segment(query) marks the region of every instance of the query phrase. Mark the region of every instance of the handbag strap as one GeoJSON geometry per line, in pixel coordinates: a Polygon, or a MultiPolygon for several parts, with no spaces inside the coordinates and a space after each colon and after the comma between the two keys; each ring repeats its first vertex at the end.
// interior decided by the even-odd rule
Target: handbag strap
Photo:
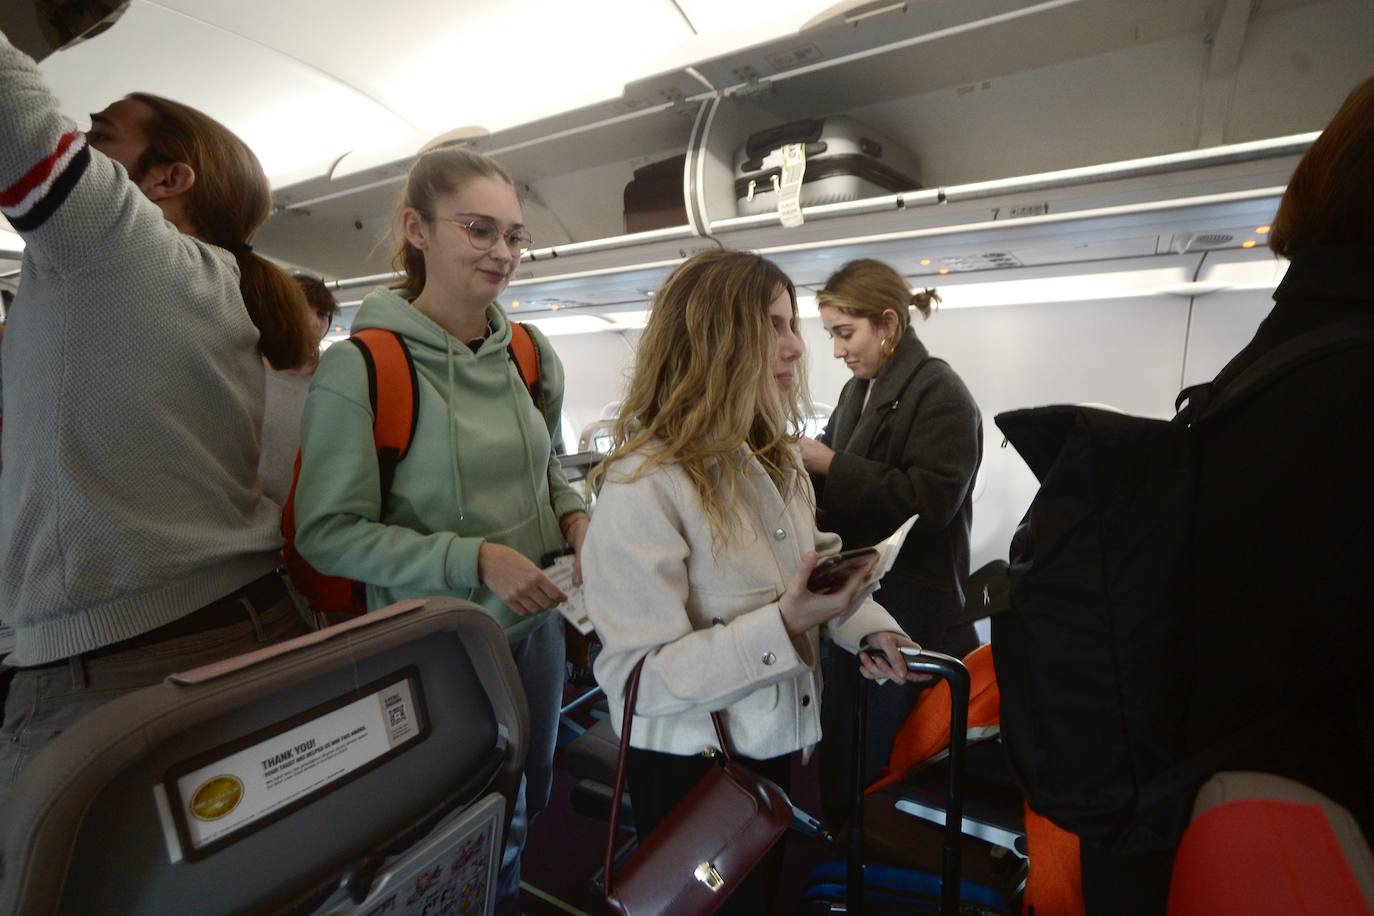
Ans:
{"type": "MultiPolygon", "coordinates": [[[[622,798],[623,794],[633,718],[642,668],[647,658],[647,654],[636,663],[627,681],[614,789],[611,802],[610,817],[603,873],[603,880],[606,897],[613,895],[613,874],[622,798]]],[[[712,711],[711,716],[718,740],[720,751],[725,761],[732,761],[722,722],[719,713],[712,711]]]]}

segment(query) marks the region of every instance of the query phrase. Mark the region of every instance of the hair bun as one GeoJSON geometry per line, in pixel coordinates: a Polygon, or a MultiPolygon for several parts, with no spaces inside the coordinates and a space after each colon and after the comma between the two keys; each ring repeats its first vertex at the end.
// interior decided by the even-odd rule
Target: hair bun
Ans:
{"type": "Polygon", "coordinates": [[[924,318],[928,318],[931,312],[942,300],[936,289],[928,288],[918,291],[913,291],[910,298],[910,306],[919,311],[924,318]]]}

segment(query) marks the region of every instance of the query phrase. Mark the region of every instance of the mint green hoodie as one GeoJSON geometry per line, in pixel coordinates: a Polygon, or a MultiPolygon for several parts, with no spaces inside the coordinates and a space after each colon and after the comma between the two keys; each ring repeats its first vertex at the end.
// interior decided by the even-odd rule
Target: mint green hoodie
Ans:
{"type": "Polygon", "coordinates": [[[510,325],[499,304],[487,309],[493,331],[475,354],[392,290],[379,289],[366,297],[353,322],[354,330],[373,327],[396,331],[405,338],[416,366],[419,386],[418,423],[409,452],[398,464],[387,502],[382,506],[365,364],[356,346],[339,343],[325,352],[311,383],[301,429],[302,463],[295,500],[298,552],[320,572],[366,582],[370,610],[410,598],[447,595],[469,598],[489,609],[514,643],[543,616],[520,618],[478,580],[478,550],[484,539],[511,547],[537,563],[544,552],[564,546],[558,519],[585,506],[555,459],[550,442],[559,433],[564,386],[563,367],[544,335],[530,327],[540,354],[540,374],[548,411],[541,417],[509,357],[510,325]]]}

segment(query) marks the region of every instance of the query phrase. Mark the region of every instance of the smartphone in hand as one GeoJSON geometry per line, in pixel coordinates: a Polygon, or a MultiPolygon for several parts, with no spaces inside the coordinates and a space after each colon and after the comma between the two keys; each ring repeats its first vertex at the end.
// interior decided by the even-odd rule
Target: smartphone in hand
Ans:
{"type": "Polygon", "coordinates": [[[838,590],[859,570],[866,566],[877,553],[877,549],[871,546],[846,550],[840,553],[822,558],[813,570],[807,581],[808,590],[817,594],[828,594],[838,590]]]}

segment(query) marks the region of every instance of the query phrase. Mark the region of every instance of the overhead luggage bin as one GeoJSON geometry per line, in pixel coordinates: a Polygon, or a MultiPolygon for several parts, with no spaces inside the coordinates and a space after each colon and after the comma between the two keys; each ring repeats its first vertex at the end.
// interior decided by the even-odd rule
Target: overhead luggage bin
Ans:
{"type": "Polygon", "coordinates": [[[407,602],[252,654],[184,673],[112,701],[45,746],[14,784],[0,829],[5,866],[0,913],[201,913],[351,911],[362,904],[383,906],[392,892],[408,896],[419,886],[405,883],[425,861],[425,894],[451,885],[486,897],[468,912],[490,912],[490,893],[523,764],[527,738],[527,707],[505,635],[486,612],[457,598],[407,602]]]}
{"type": "Polygon", "coordinates": [[[741,215],[778,212],[784,147],[799,144],[804,170],[799,198],[802,207],[837,203],[920,189],[919,166],[915,157],[889,138],[846,116],[811,118],[753,132],[736,155],[734,190],[741,215]]]}
{"type": "MultiPolygon", "coordinates": [[[[1328,0],[1291,8],[1257,7],[1237,26],[1228,15],[1227,55],[1213,47],[1215,4],[1184,0],[1165,17],[1147,0],[1098,5],[1080,0],[936,0],[926,3],[845,0],[792,31],[783,10],[759,43],[692,60],[664,60],[668,70],[624,85],[621,95],[528,123],[488,123],[491,133],[464,142],[504,163],[519,184],[535,246],[514,276],[521,302],[600,308],[631,302],[602,289],[600,278],[633,273],[635,283],[705,248],[726,247],[775,252],[843,246],[850,249],[904,233],[927,240],[1043,222],[1057,234],[1071,213],[1094,219],[1145,212],[1153,230],[1161,207],[1190,212],[1229,193],[1276,199],[1327,108],[1338,102],[1355,79],[1344,60],[1367,59],[1374,9],[1355,0],[1328,0]],[[824,176],[824,183],[848,182],[847,200],[798,200],[800,219],[784,226],[772,198],[769,168],[757,169],[754,201],[738,193],[737,153],[752,136],[781,124],[852,119],[919,159],[920,169],[895,169],[922,190],[864,183],[859,175],[824,176]],[[622,200],[637,171],[683,155],[684,224],[626,221],[622,200]],[[1278,95],[1260,59],[1331,59],[1318,78],[1283,84],[1278,95]],[[1235,104],[1223,110],[1212,104],[1218,82],[1234,91],[1235,104]],[[1353,25],[1337,26],[1337,6],[1353,25]]],[[[331,175],[278,190],[279,213],[260,233],[263,251],[295,264],[311,265],[360,294],[388,269],[382,238],[410,156],[356,150],[338,162],[331,175]]],[[[1137,232],[1101,240],[1105,249],[1060,246],[1052,259],[1020,260],[1022,266],[1140,255],[1137,232]]],[[[1181,235],[1215,236],[1241,227],[1207,224],[1173,224],[1159,243],[1161,254],[1181,235]]],[[[966,269],[970,257],[1000,250],[961,240],[946,252],[952,272],[966,269]]],[[[657,190],[652,209],[682,213],[657,190]]],[[[826,162],[807,153],[806,181],[826,162]]],[[[986,258],[982,266],[1012,265],[986,258]]]]}

